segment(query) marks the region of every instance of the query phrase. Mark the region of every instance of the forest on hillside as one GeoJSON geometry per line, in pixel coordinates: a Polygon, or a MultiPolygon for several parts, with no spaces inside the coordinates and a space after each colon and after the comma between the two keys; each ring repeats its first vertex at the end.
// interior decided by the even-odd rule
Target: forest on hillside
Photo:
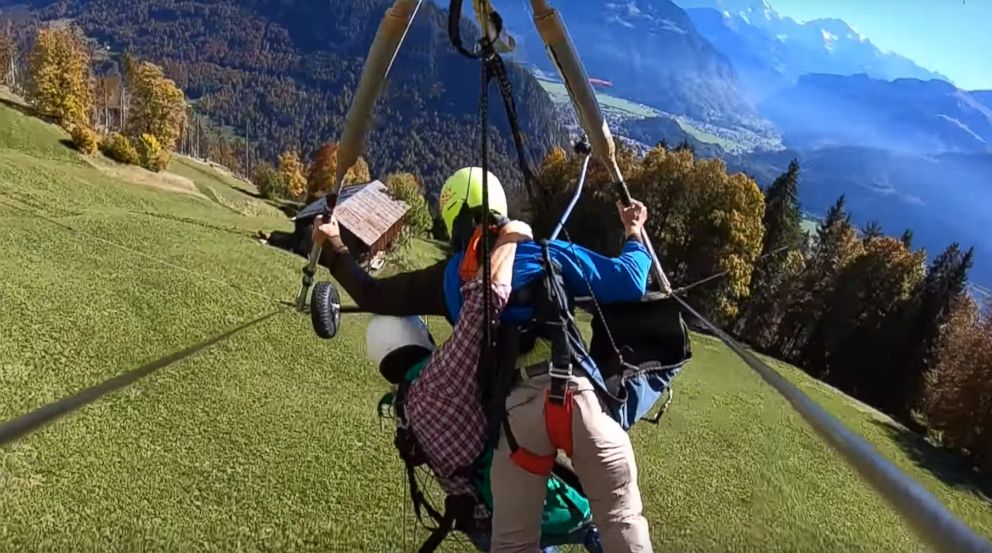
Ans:
{"type": "MultiPolygon", "coordinates": [[[[309,157],[324,143],[339,138],[367,50],[389,1],[383,0],[286,0],[220,1],[140,0],[124,3],[108,0],[85,0],[15,2],[0,0],[0,8],[28,4],[32,21],[69,19],[114,54],[128,53],[158,64],[186,93],[198,114],[250,144],[246,167],[237,167],[249,175],[258,159],[275,162],[279,154],[290,149],[309,157]]],[[[481,75],[478,63],[460,56],[447,42],[447,14],[430,3],[425,3],[408,35],[377,108],[377,119],[365,152],[373,177],[397,171],[408,171],[421,176],[429,193],[435,193],[446,175],[463,166],[480,162],[479,105],[481,75]]],[[[508,66],[528,150],[536,160],[564,139],[550,100],[534,79],[517,66],[508,66]]],[[[496,84],[490,88],[491,165],[507,184],[520,183],[520,174],[496,84]]],[[[462,28],[466,43],[477,34],[467,22],[462,28]]],[[[107,63],[102,71],[117,72],[115,64],[107,63]]],[[[247,155],[234,150],[243,166],[247,155]]]]}

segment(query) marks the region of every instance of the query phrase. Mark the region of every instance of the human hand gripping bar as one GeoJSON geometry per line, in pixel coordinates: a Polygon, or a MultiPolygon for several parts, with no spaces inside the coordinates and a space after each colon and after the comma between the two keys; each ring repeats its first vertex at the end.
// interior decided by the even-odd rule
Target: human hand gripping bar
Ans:
{"type": "MultiPolygon", "coordinates": [[[[356,162],[364,147],[365,140],[373,118],[373,111],[393,62],[421,5],[423,0],[396,0],[392,7],[386,11],[370,49],[349,111],[344,130],[336,151],[336,163],[335,190],[329,199],[323,215],[327,221],[333,213],[338,195],[347,173],[356,162]]],[[[323,246],[315,241],[310,253],[295,306],[300,311],[306,311],[307,299],[323,246]]]]}
{"type": "MultiPolygon", "coordinates": [[[[535,24],[551,58],[563,80],[576,112],[580,124],[588,139],[592,149],[592,155],[604,165],[615,185],[620,201],[628,206],[633,202],[615,158],[615,145],[610,131],[591,86],[588,77],[559,13],[544,0],[531,0],[535,24]]],[[[660,291],[667,295],[671,293],[671,287],[646,231],[642,230],[641,239],[652,259],[652,273],[659,285],[660,291]]]]}

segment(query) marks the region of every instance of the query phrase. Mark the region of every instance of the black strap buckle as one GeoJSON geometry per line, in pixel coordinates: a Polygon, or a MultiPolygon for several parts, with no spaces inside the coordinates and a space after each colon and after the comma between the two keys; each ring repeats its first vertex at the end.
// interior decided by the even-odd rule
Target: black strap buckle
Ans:
{"type": "Polygon", "coordinates": [[[570,385],[573,374],[572,367],[570,363],[562,367],[556,367],[553,362],[549,362],[548,371],[551,380],[548,395],[548,399],[558,405],[563,405],[565,401],[567,391],[570,385]]]}

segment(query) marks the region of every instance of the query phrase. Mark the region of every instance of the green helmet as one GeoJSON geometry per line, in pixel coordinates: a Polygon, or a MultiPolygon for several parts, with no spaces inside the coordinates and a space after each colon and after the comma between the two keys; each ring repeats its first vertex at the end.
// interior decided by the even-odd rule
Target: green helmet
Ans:
{"type": "MultiPolygon", "coordinates": [[[[440,212],[449,236],[452,236],[455,221],[466,205],[472,212],[482,207],[483,193],[483,171],[480,167],[461,168],[447,179],[440,192],[439,199],[440,212]]],[[[489,210],[498,217],[508,217],[507,200],[501,184],[496,176],[488,171],[487,183],[489,196],[489,210]]]]}

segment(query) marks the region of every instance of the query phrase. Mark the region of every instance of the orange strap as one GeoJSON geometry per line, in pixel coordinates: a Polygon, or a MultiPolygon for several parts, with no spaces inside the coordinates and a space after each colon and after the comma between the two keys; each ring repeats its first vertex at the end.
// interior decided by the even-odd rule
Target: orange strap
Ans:
{"type": "MultiPolygon", "coordinates": [[[[545,426],[551,443],[555,450],[563,450],[570,458],[573,453],[572,416],[573,391],[569,388],[565,394],[564,401],[560,404],[553,401],[546,395],[544,409],[545,426]]],[[[518,445],[507,421],[504,426],[511,452],[510,458],[516,465],[530,473],[540,476],[546,476],[551,474],[556,458],[555,454],[544,456],[538,455],[518,445]]]]}
{"type": "Polygon", "coordinates": [[[467,282],[476,277],[480,268],[478,251],[481,243],[482,233],[482,227],[478,226],[473,233],[467,245],[465,253],[459,269],[460,278],[462,282],[467,282]]]}

